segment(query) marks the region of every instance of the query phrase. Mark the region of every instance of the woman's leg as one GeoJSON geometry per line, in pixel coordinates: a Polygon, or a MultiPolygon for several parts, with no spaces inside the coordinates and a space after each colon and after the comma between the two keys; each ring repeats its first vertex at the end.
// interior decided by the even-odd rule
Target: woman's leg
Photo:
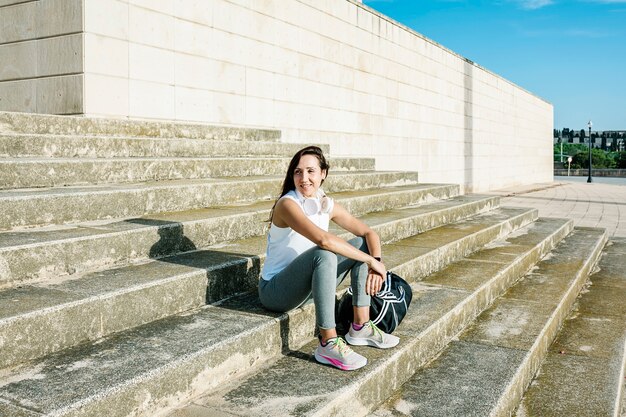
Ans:
{"type": "MultiPolygon", "coordinates": [[[[314,247],[301,254],[289,265],[285,269],[268,281],[261,280],[259,287],[259,294],[262,304],[267,308],[274,311],[285,312],[300,306],[312,298],[315,305],[317,325],[324,340],[336,336],[334,315],[336,287],[340,284],[349,270],[351,277],[351,285],[353,289],[354,322],[361,324],[369,321],[369,308],[371,298],[365,291],[368,268],[366,264],[322,249],[318,247],[314,247]]],[[[354,247],[368,254],[366,240],[360,237],[356,237],[348,241],[354,247]]]]}
{"type": "MultiPolygon", "coordinates": [[[[338,286],[349,269],[351,277],[351,285],[353,293],[353,307],[354,323],[361,324],[366,323],[369,319],[369,309],[371,298],[366,292],[366,283],[369,267],[364,263],[360,262],[338,255],[338,286]]],[[[361,237],[356,237],[348,241],[354,247],[366,253],[369,253],[366,241],[361,237]]]]}
{"type": "MultiPolygon", "coordinates": [[[[349,331],[345,336],[347,342],[353,345],[365,345],[374,346],[380,348],[390,348],[396,346],[399,342],[399,338],[383,332],[370,322],[369,309],[371,298],[365,291],[367,277],[370,270],[366,264],[360,262],[352,261],[351,278],[351,284],[353,292],[353,311],[354,319],[349,331]]],[[[369,254],[365,240],[361,238],[356,238],[349,241],[352,245],[369,254]]],[[[339,263],[340,267],[344,265],[340,256],[339,263]]],[[[346,263],[346,268],[350,265],[346,263]]]]}
{"type": "Polygon", "coordinates": [[[313,297],[315,307],[317,324],[324,339],[336,336],[334,311],[337,280],[337,256],[332,252],[315,247],[301,254],[284,269],[269,281],[261,282],[259,286],[259,294],[262,304],[267,308],[274,311],[285,312],[300,306],[313,297]]]}

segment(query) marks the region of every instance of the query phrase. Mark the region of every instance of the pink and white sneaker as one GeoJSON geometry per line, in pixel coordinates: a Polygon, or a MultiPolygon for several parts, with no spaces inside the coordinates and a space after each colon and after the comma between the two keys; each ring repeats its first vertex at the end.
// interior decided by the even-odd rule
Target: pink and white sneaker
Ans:
{"type": "Polygon", "coordinates": [[[342,370],[355,370],[367,365],[367,359],[363,356],[353,351],[340,336],[329,340],[328,339],[326,346],[319,344],[314,353],[315,358],[318,362],[336,367],[342,370]]]}

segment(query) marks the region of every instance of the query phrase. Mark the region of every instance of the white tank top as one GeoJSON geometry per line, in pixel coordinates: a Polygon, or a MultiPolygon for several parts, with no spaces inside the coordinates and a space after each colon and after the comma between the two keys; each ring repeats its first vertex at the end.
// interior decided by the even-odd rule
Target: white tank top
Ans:
{"type": "MultiPolygon", "coordinates": [[[[284,228],[280,228],[272,222],[270,228],[267,239],[266,259],[262,271],[262,279],[269,281],[287,266],[299,255],[305,251],[315,246],[315,244],[307,238],[288,227],[284,228]]],[[[308,219],[322,229],[328,231],[330,218],[329,214],[321,212],[313,215],[307,215],[308,219]]],[[[304,198],[299,192],[292,190],[280,198],[288,198],[297,202],[300,207],[304,210],[302,205],[304,198]]]]}

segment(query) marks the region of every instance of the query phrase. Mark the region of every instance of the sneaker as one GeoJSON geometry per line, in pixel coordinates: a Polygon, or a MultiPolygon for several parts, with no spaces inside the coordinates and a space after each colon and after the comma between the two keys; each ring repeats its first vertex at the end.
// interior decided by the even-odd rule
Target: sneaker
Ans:
{"type": "Polygon", "coordinates": [[[342,370],[354,370],[362,367],[367,364],[367,359],[363,356],[353,351],[340,336],[329,340],[328,339],[326,346],[318,345],[314,353],[315,359],[320,363],[334,366],[342,370]]]}
{"type": "Polygon", "coordinates": [[[386,333],[381,330],[370,320],[357,332],[351,324],[348,334],[346,334],[346,339],[349,344],[354,345],[372,346],[384,349],[394,347],[398,344],[400,339],[396,336],[386,333]]]}

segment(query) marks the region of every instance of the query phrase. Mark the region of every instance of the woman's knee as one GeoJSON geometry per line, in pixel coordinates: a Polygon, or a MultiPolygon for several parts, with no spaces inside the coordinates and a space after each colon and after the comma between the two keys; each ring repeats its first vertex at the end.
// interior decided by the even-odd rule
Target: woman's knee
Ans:
{"type": "Polygon", "coordinates": [[[336,270],[337,264],[337,255],[330,251],[317,247],[314,253],[314,265],[316,268],[323,267],[335,268],[336,270]]]}
{"type": "Polygon", "coordinates": [[[356,236],[358,237],[353,238],[348,241],[352,246],[364,252],[369,254],[369,252],[366,239],[362,238],[364,237],[356,236]]]}

